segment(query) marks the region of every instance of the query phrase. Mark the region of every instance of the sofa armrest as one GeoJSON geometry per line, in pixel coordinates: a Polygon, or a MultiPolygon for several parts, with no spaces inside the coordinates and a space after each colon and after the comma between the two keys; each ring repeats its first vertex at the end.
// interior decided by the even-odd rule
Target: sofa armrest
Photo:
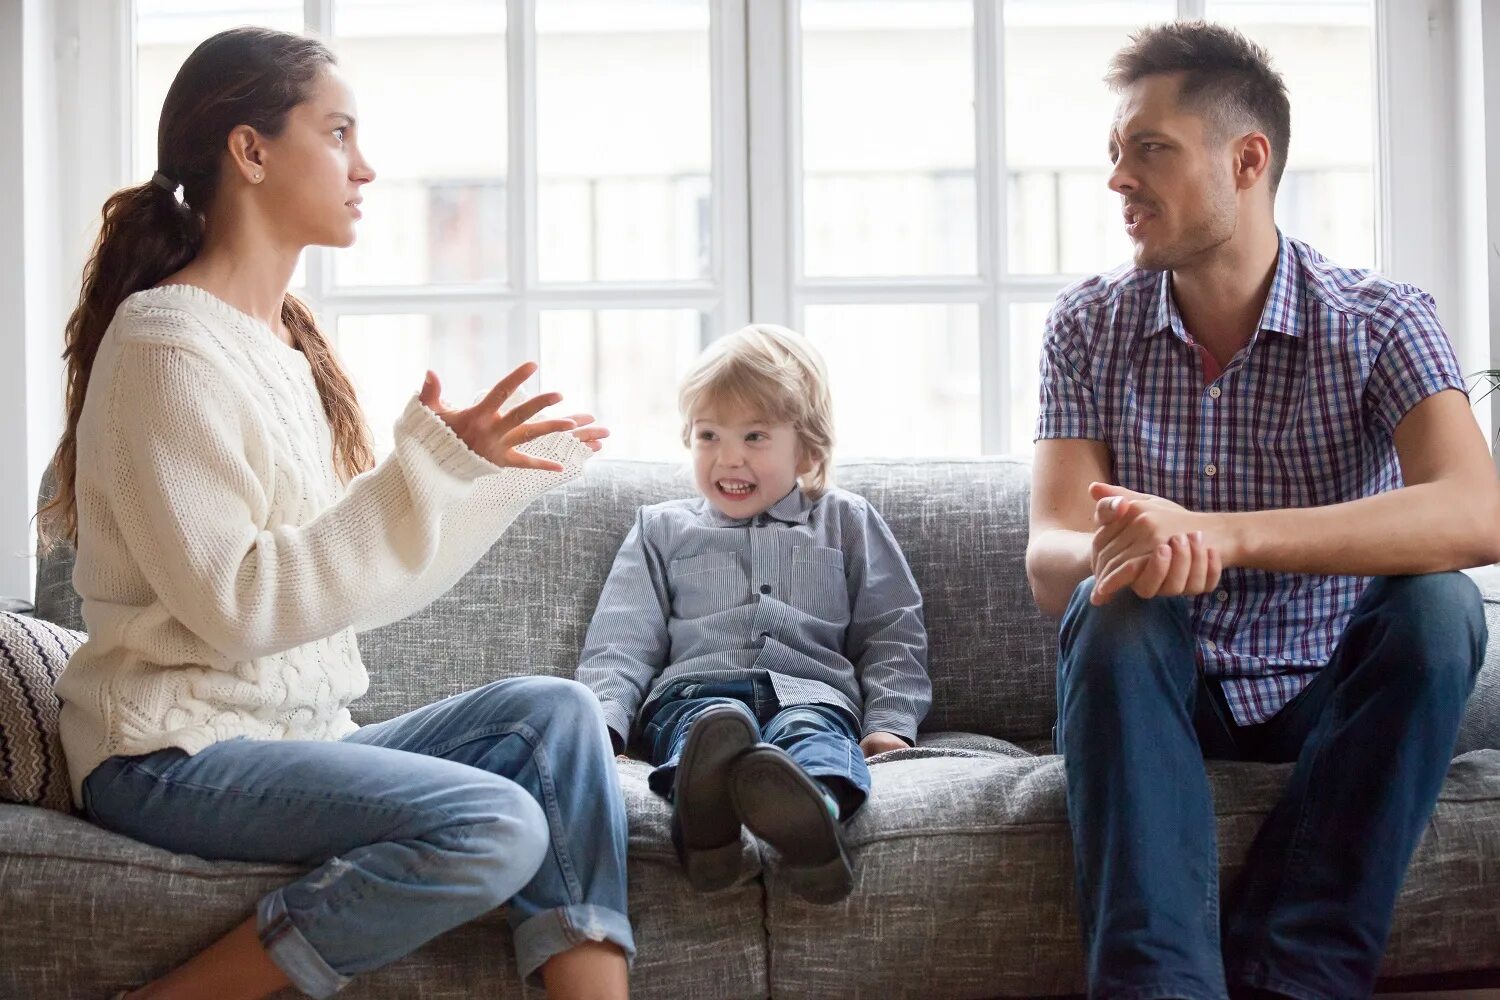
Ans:
{"type": "Polygon", "coordinates": [[[1465,716],[1461,725],[1455,750],[1455,756],[1477,749],[1500,749],[1500,565],[1465,571],[1480,589],[1484,603],[1484,612],[1489,634],[1485,660],[1466,708],[1465,716]]]}
{"type": "Polygon", "coordinates": [[[34,605],[29,601],[24,599],[0,596],[0,611],[30,616],[34,614],[34,605]]]}

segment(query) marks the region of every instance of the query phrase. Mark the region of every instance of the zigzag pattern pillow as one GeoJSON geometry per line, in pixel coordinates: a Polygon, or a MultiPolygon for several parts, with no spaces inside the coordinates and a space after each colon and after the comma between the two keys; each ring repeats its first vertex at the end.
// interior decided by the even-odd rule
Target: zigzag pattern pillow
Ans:
{"type": "Polygon", "coordinates": [[[0,800],[67,811],[72,809],[70,784],[59,736],[59,701],[54,691],[55,683],[71,655],[87,636],[44,621],[7,612],[0,612],[0,800]]]}

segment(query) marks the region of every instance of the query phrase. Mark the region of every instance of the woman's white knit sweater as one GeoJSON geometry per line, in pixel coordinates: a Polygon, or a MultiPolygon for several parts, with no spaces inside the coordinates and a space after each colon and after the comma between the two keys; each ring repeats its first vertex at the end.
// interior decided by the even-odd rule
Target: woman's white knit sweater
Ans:
{"type": "Polygon", "coordinates": [[[535,497],[578,474],[591,450],[568,434],[548,434],[523,450],[564,464],[564,473],[498,468],[472,451],[414,396],[395,426],[393,454],[345,486],[333,470],[331,434],[307,360],[261,323],[199,288],[174,284],[137,293],[120,305],[95,359],[77,435],[78,550],[73,580],[89,635],[60,678],[62,740],[78,805],[86,776],[108,756],[140,754],[171,746],[193,753],[226,738],[337,740],[356,729],[347,708],[369,685],[354,634],[411,615],[451,587],[535,497]]]}

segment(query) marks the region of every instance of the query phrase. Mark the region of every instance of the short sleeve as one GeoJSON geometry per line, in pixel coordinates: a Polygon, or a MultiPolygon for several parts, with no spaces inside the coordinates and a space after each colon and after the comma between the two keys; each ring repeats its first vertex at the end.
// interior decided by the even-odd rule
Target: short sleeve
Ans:
{"type": "Polygon", "coordinates": [[[1102,430],[1096,409],[1093,385],[1089,372],[1080,324],[1065,299],[1059,298],[1048,315],[1040,361],[1040,405],[1034,440],[1051,439],[1075,439],[1102,440],[1102,430]]]}
{"type": "Polygon", "coordinates": [[[1427,397],[1448,389],[1467,390],[1453,347],[1437,316],[1435,303],[1431,296],[1410,286],[1402,286],[1385,301],[1372,321],[1371,347],[1374,355],[1365,389],[1366,412],[1387,434],[1391,434],[1410,410],[1427,397]]]}

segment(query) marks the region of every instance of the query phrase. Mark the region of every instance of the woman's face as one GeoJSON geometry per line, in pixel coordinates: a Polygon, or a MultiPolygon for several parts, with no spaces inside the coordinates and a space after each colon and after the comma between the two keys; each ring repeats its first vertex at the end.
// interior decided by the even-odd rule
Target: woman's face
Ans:
{"type": "Polygon", "coordinates": [[[267,215],[285,241],[297,246],[318,245],[344,247],[354,243],[362,187],[376,176],[358,147],[354,95],[337,70],[330,66],[320,73],[305,99],[290,111],[281,135],[266,141],[265,170],[260,195],[269,202],[267,215]]]}

